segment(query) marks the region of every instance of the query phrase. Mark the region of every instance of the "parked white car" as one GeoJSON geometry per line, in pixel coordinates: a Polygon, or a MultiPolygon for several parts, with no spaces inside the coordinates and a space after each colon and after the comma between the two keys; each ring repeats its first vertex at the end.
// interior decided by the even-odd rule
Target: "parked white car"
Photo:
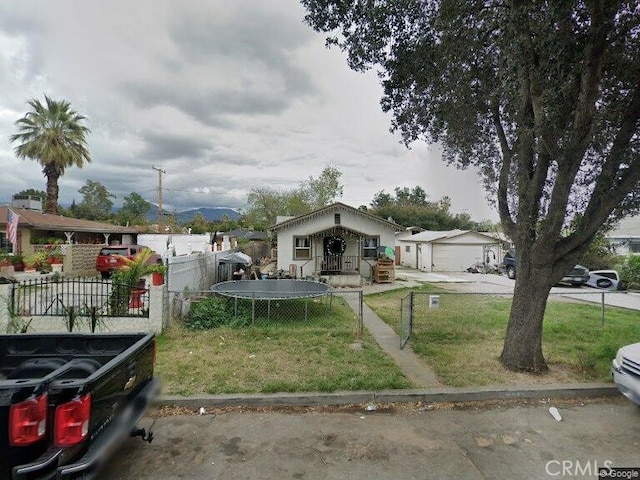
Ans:
{"type": "Polygon", "coordinates": [[[626,289],[620,277],[619,273],[615,270],[595,270],[590,272],[588,281],[587,282],[587,286],[595,288],[618,290],[624,290],[626,289]]]}
{"type": "Polygon", "coordinates": [[[630,400],[640,406],[640,343],[635,343],[623,347],[618,350],[616,357],[612,362],[612,367],[611,371],[614,383],[619,391],[630,400]]]}

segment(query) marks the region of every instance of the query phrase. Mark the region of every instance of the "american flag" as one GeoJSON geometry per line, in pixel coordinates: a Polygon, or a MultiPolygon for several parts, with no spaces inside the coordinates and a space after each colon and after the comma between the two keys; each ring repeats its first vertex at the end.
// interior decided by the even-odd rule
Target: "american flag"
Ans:
{"type": "Polygon", "coordinates": [[[7,240],[14,245],[17,244],[18,229],[19,215],[14,212],[10,209],[8,209],[7,222],[7,240]]]}

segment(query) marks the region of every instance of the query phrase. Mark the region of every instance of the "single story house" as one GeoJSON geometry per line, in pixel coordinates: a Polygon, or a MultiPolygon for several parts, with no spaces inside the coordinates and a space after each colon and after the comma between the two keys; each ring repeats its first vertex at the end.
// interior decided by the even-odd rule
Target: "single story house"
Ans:
{"type": "Polygon", "coordinates": [[[489,234],[462,230],[453,230],[449,231],[425,231],[396,240],[400,253],[400,264],[407,267],[430,272],[461,272],[478,263],[499,264],[502,260],[502,241],[489,234]]]}
{"type": "Polygon", "coordinates": [[[41,207],[41,202],[30,199],[26,203],[20,199],[13,201],[10,206],[5,204],[0,206],[0,249],[18,255],[27,256],[51,244],[60,244],[64,257],[64,271],[71,274],[91,274],[98,273],[95,269],[95,260],[101,245],[110,244],[136,244],[138,231],[134,228],[93,221],[43,213],[41,207]],[[17,231],[17,241],[13,245],[9,240],[7,233],[9,208],[18,216],[17,231]]]}
{"type": "Polygon", "coordinates": [[[277,268],[288,272],[299,278],[311,276],[317,278],[322,277],[335,285],[344,284],[339,279],[330,277],[348,276],[368,279],[372,278],[372,270],[378,259],[378,247],[385,246],[394,247],[395,232],[403,227],[394,223],[344,204],[338,202],[307,214],[279,220],[270,230],[275,234],[277,242],[277,268]]]}

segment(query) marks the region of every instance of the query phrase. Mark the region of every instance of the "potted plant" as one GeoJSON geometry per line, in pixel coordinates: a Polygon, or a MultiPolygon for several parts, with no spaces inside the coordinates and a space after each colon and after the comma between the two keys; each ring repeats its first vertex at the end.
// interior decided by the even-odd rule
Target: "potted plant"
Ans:
{"type": "Polygon", "coordinates": [[[111,304],[112,308],[116,314],[121,314],[126,313],[127,308],[141,308],[143,305],[141,298],[145,291],[145,282],[143,277],[153,272],[156,266],[153,262],[154,252],[148,248],[144,248],[132,258],[122,256],[118,256],[123,263],[113,274],[112,279],[112,289],[111,304]]]}
{"type": "Polygon", "coordinates": [[[8,253],[3,252],[1,253],[0,254],[0,267],[9,266],[11,265],[11,262],[8,253]]]}
{"type": "Polygon", "coordinates": [[[166,266],[161,263],[157,263],[150,266],[149,270],[152,276],[152,285],[157,286],[164,284],[164,276],[166,272],[166,266]]]}
{"type": "Polygon", "coordinates": [[[10,274],[14,272],[15,270],[12,265],[10,257],[8,253],[0,253],[0,272],[4,274],[10,274]]]}
{"type": "Polygon", "coordinates": [[[35,252],[26,256],[24,259],[25,271],[36,271],[48,265],[47,260],[47,256],[45,252],[35,252]]]}
{"type": "Polygon", "coordinates": [[[14,268],[14,271],[18,272],[22,272],[23,271],[25,266],[24,263],[24,259],[22,255],[16,254],[11,256],[10,261],[14,268]]]}

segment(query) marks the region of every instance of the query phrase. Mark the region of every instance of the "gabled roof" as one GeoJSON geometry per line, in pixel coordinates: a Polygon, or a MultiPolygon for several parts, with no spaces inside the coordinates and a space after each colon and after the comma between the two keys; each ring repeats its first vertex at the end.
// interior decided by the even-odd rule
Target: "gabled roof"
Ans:
{"type": "Polygon", "coordinates": [[[340,210],[345,211],[349,211],[367,218],[395,230],[402,227],[395,223],[386,220],[366,212],[347,205],[340,202],[335,203],[307,214],[292,218],[276,224],[270,228],[273,231],[277,231],[308,220],[321,216],[332,214],[340,210]]]}
{"type": "MultiPolygon", "coordinates": [[[[100,233],[138,233],[138,230],[132,227],[127,227],[105,223],[67,217],[43,213],[40,211],[21,208],[11,207],[11,210],[19,216],[19,228],[26,228],[43,230],[100,233]]],[[[5,205],[0,207],[0,225],[6,226],[7,221],[8,207],[5,205]]]]}
{"type": "Polygon", "coordinates": [[[405,238],[400,239],[400,241],[411,242],[422,242],[427,243],[445,239],[453,238],[471,233],[471,234],[485,237],[496,242],[496,243],[500,241],[492,236],[485,233],[482,233],[469,230],[457,230],[445,231],[424,231],[405,238]]]}

